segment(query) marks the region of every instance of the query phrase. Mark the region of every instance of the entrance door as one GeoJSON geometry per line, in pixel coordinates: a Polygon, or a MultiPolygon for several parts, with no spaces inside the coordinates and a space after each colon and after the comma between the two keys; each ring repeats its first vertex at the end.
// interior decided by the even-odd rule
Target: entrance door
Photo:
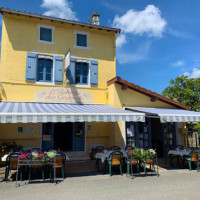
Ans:
{"type": "Polygon", "coordinates": [[[53,147],[53,135],[54,129],[53,131],[54,125],[53,123],[43,123],[42,126],[42,150],[44,151],[49,149],[53,147]]]}
{"type": "Polygon", "coordinates": [[[80,123],[78,122],[73,124],[74,128],[73,141],[73,150],[76,151],[84,151],[85,147],[85,123],[80,123]]]}
{"type": "Polygon", "coordinates": [[[151,128],[152,144],[152,148],[155,149],[156,149],[158,157],[163,157],[163,142],[162,129],[162,125],[159,118],[151,118],[151,128]]]}
{"type": "Polygon", "coordinates": [[[166,154],[167,149],[174,149],[176,146],[176,124],[174,123],[164,123],[166,124],[162,124],[163,140],[163,148],[164,156],[165,158],[166,154]]]}
{"type": "Polygon", "coordinates": [[[72,151],[73,149],[73,123],[67,122],[69,123],[55,123],[54,126],[54,148],[56,149],[60,149],[62,151],[72,151]]]}

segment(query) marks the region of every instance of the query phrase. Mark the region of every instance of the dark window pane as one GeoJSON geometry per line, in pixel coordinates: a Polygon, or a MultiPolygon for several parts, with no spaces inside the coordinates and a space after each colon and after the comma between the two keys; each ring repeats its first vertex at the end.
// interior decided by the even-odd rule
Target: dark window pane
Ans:
{"type": "Polygon", "coordinates": [[[83,82],[85,84],[87,84],[87,77],[83,77],[82,83],[83,82]]]}
{"type": "Polygon", "coordinates": [[[41,27],[40,30],[40,40],[51,42],[52,42],[52,29],[44,28],[41,27]]]}
{"type": "Polygon", "coordinates": [[[80,76],[76,76],[76,84],[80,83],[80,76]]]}
{"type": "Polygon", "coordinates": [[[82,34],[77,34],[77,46],[80,46],[87,47],[87,36],[82,34]]]}
{"type": "Polygon", "coordinates": [[[41,58],[38,59],[37,75],[37,81],[52,82],[53,66],[53,61],[49,59],[41,58]]]}
{"type": "Polygon", "coordinates": [[[51,74],[46,74],[46,81],[51,81],[51,74]]]}

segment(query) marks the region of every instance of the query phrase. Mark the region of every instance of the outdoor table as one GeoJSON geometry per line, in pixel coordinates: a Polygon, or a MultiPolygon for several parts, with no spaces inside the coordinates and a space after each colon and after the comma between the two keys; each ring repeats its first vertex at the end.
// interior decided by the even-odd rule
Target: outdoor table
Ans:
{"type": "Polygon", "coordinates": [[[170,155],[170,165],[173,166],[173,156],[175,155],[180,157],[179,162],[181,169],[183,166],[183,156],[188,156],[190,154],[191,150],[187,150],[185,149],[183,150],[169,150],[168,155],[170,155]]]}
{"type": "Polygon", "coordinates": [[[22,166],[26,166],[41,165],[50,165],[48,166],[52,165],[54,169],[54,184],[56,184],[56,171],[55,162],[55,158],[53,162],[48,163],[44,163],[39,160],[22,160],[18,159],[17,171],[16,178],[16,186],[17,188],[18,177],[19,167],[22,166]]]}
{"type": "MultiPolygon", "coordinates": [[[[112,151],[103,150],[105,151],[102,153],[97,153],[95,156],[96,159],[100,159],[103,164],[108,157],[109,157],[110,153],[114,152],[112,151]]],[[[122,149],[119,151],[123,153],[123,157],[127,157],[127,152],[129,152],[122,149]]]]}
{"type": "Polygon", "coordinates": [[[1,161],[4,161],[5,162],[7,158],[9,155],[10,154],[8,154],[4,155],[1,159],[1,161]]]}

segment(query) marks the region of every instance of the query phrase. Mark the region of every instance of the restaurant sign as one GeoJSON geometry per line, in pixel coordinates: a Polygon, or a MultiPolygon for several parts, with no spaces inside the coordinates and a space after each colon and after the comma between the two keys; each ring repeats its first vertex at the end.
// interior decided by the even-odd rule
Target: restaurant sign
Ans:
{"type": "Polygon", "coordinates": [[[52,88],[48,88],[40,90],[35,92],[35,102],[45,102],[64,103],[78,103],[76,104],[85,103],[83,104],[89,103],[93,103],[93,98],[92,94],[80,89],[67,87],[66,88],[62,87],[50,87],[52,88]]]}

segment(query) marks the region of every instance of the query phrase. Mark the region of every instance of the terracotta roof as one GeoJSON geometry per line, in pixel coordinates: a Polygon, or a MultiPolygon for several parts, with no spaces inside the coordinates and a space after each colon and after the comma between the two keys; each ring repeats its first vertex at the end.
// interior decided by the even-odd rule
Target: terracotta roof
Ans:
{"type": "Polygon", "coordinates": [[[114,78],[108,81],[107,84],[108,86],[115,83],[122,85],[122,89],[130,88],[128,89],[130,89],[138,92],[148,96],[152,98],[152,101],[158,100],[163,102],[174,106],[178,108],[189,110],[190,108],[187,106],[173,100],[163,96],[155,92],[153,92],[151,91],[134,84],[127,81],[117,76],[117,77],[114,78]]]}
{"type": "Polygon", "coordinates": [[[109,27],[97,25],[81,22],[70,20],[63,19],[55,17],[51,17],[49,16],[43,15],[27,12],[15,10],[2,7],[0,7],[0,12],[3,16],[3,13],[7,13],[19,15],[26,16],[34,18],[44,19],[48,20],[53,21],[64,23],[68,23],[74,25],[78,25],[84,27],[95,28],[99,30],[114,31],[116,33],[120,33],[121,31],[121,29],[109,27]]]}

